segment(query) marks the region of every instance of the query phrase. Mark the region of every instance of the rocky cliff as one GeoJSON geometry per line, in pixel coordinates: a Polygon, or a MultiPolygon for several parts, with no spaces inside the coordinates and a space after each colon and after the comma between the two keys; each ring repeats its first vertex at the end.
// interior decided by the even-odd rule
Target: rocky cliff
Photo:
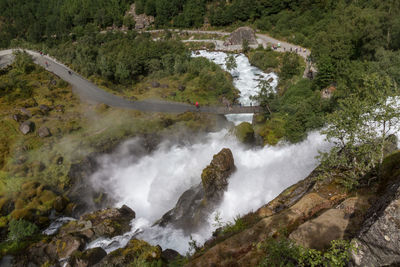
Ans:
{"type": "Polygon", "coordinates": [[[183,193],[180,197],[175,207],[164,215],[156,224],[164,227],[168,225],[184,230],[188,235],[203,225],[206,221],[209,215],[219,203],[222,199],[225,190],[227,189],[229,177],[235,169],[234,161],[232,153],[230,149],[224,148],[217,154],[213,156],[213,160],[211,162],[203,171],[201,176],[202,182],[198,185],[191,188],[183,193]]]}
{"type": "Polygon", "coordinates": [[[351,266],[400,266],[400,173],[399,169],[400,157],[400,152],[390,156],[385,160],[381,177],[381,183],[380,191],[383,191],[381,196],[377,198],[374,204],[368,212],[365,220],[357,236],[353,241],[356,248],[352,255],[352,259],[351,266]]]}

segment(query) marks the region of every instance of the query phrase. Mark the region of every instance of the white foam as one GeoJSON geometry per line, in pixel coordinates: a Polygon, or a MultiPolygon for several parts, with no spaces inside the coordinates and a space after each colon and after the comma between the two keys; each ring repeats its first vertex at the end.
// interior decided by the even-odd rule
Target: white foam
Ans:
{"type": "MultiPolygon", "coordinates": [[[[96,241],[96,245],[101,245],[110,251],[110,244],[114,242],[112,249],[117,248],[115,241],[120,239],[121,246],[136,232],[137,237],[145,240],[155,245],[159,244],[164,248],[172,248],[182,253],[186,252],[188,248],[189,236],[184,236],[182,231],[168,228],[151,227],[155,220],[160,218],[165,212],[174,207],[181,194],[190,187],[201,182],[201,171],[209,164],[214,154],[218,153],[222,148],[227,147],[232,150],[237,170],[230,178],[228,189],[219,210],[224,221],[231,221],[238,214],[244,214],[256,209],[265,204],[279,194],[284,189],[307,176],[318,164],[314,157],[318,154],[318,150],[323,150],[328,148],[323,136],[318,133],[311,133],[306,140],[298,144],[282,144],[277,146],[252,149],[248,149],[228,134],[227,129],[217,133],[208,134],[205,140],[200,142],[183,146],[173,145],[167,142],[162,143],[157,150],[150,155],[139,158],[132,156],[132,149],[126,149],[126,146],[140,146],[140,139],[135,139],[127,144],[122,144],[120,149],[113,154],[101,158],[102,166],[92,177],[94,184],[107,188],[109,194],[118,199],[118,206],[126,204],[136,211],[137,218],[133,221],[131,234],[108,240],[104,239],[96,241]],[[125,162],[116,159],[125,158],[125,162]]],[[[211,236],[214,227],[210,225],[196,233],[192,233],[195,239],[201,243],[211,236]]]]}
{"type": "MultiPolygon", "coordinates": [[[[240,91],[240,96],[238,100],[243,106],[257,105],[256,101],[249,99],[253,96],[255,96],[259,93],[260,89],[258,86],[261,80],[271,80],[270,84],[273,90],[275,90],[278,83],[278,76],[274,73],[265,73],[250,64],[249,59],[243,54],[235,55],[237,65],[236,69],[228,71],[226,68],[225,63],[228,54],[224,52],[211,52],[203,50],[191,53],[193,57],[204,57],[221,66],[225,70],[231,73],[234,78],[233,81],[234,86],[240,91]]],[[[240,124],[242,122],[252,122],[252,114],[230,114],[225,117],[236,125],[240,124]]]]}

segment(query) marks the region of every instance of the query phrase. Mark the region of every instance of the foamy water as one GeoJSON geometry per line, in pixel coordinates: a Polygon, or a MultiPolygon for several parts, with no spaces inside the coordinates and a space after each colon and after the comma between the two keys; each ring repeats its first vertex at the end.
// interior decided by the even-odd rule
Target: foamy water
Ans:
{"type": "MultiPolygon", "coordinates": [[[[141,144],[139,139],[121,145],[120,149],[112,155],[103,156],[100,160],[103,167],[92,176],[93,183],[100,187],[107,188],[109,194],[115,197],[119,202],[117,206],[125,204],[135,210],[137,217],[132,223],[132,231],[123,236],[112,239],[101,239],[89,245],[89,247],[101,246],[109,251],[123,245],[134,235],[155,245],[159,244],[164,248],[172,248],[184,254],[188,248],[189,236],[184,236],[181,230],[150,226],[166,212],[174,207],[180,195],[190,187],[201,182],[201,172],[210,162],[214,154],[218,153],[222,148],[227,147],[231,149],[233,154],[237,171],[230,177],[228,189],[218,210],[224,222],[231,221],[237,215],[243,215],[258,208],[272,199],[289,186],[305,177],[317,166],[318,162],[314,159],[319,150],[328,149],[328,144],[324,141],[324,137],[318,133],[311,133],[306,140],[298,144],[288,144],[256,149],[248,149],[227,133],[227,129],[220,132],[209,134],[205,141],[184,146],[173,145],[167,142],[161,144],[158,149],[151,154],[139,159],[129,153],[135,150],[131,146],[136,146],[140,149],[141,144]],[[125,158],[125,163],[121,162],[118,158],[125,158]],[[129,145],[132,149],[124,149],[129,145]],[[122,244],[116,245],[120,240],[122,244]]],[[[195,239],[201,243],[210,237],[214,229],[211,224],[200,231],[192,234],[195,239]]]]}
{"type": "MultiPolygon", "coordinates": [[[[310,134],[306,140],[298,144],[282,144],[272,147],[256,148],[250,149],[240,143],[225,130],[208,134],[205,138],[194,143],[183,145],[178,145],[163,141],[154,152],[143,157],[139,157],[135,151],[142,151],[140,139],[134,139],[120,145],[119,149],[113,154],[104,156],[99,159],[101,167],[91,178],[95,186],[106,189],[108,193],[116,198],[119,206],[126,204],[136,212],[136,218],[132,222],[132,231],[112,239],[101,238],[86,246],[90,248],[100,246],[109,252],[124,246],[134,236],[155,245],[160,245],[163,249],[172,248],[184,254],[188,251],[190,238],[179,229],[152,227],[153,223],[168,211],[174,207],[181,194],[192,186],[201,183],[201,172],[210,162],[214,154],[218,153],[223,148],[230,148],[233,154],[237,171],[230,176],[228,188],[224,195],[223,201],[217,210],[224,222],[232,221],[235,216],[245,214],[258,208],[274,198],[287,187],[306,177],[319,164],[315,158],[319,150],[327,150],[330,146],[324,140],[324,136],[316,132],[310,134]]],[[[276,88],[278,79],[275,73],[267,74],[252,66],[244,55],[236,55],[237,69],[230,72],[235,76],[234,84],[241,92],[240,102],[244,105],[250,105],[251,101],[250,96],[256,95],[259,90],[258,86],[260,79],[271,80],[271,87],[276,88]]],[[[213,224],[213,214],[209,219],[210,224],[205,226],[199,231],[191,234],[194,239],[201,244],[210,237],[214,229],[213,224]]],[[[214,52],[200,51],[200,56],[204,56],[225,68],[225,59],[227,55],[222,52],[214,52]]],[[[252,114],[242,114],[238,115],[227,115],[228,119],[237,123],[252,120],[252,114]]]]}
{"type": "MultiPolygon", "coordinates": [[[[221,66],[224,70],[229,72],[233,77],[233,84],[240,92],[240,97],[238,100],[243,106],[257,105],[256,101],[249,99],[253,96],[256,96],[260,90],[258,86],[261,80],[270,81],[270,85],[274,91],[278,83],[278,76],[274,73],[265,73],[250,64],[249,59],[243,54],[239,54],[235,55],[237,68],[232,70],[227,70],[226,68],[225,61],[228,55],[223,52],[211,52],[203,50],[191,53],[193,57],[204,57],[221,66]]],[[[250,114],[229,114],[225,117],[237,125],[243,122],[252,122],[253,114],[249,113],[250,114]]]]}

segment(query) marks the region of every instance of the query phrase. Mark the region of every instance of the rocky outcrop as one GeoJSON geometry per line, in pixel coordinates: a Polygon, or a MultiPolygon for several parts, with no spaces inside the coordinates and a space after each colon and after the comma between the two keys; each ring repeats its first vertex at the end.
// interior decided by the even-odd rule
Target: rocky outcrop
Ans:
{"type": "Polygon", "coordinates": [[[224,45],[242,45],[244,40],[248,40],[249,45],[256,45],[257,43],[255,33],[253,29],[249,27],[240,27],[230,34],[229,38],[224,42],[224,45]]]}
{"type": "Polygon", "coordinates": [[[18,260],[22,265],[25,263],[34,263],[40,265],[46,262],[56,263],[62,259],[71,257],[71,261],[76,264],[71,266],[90,266],[101,260],[105,256],[103,252],[99,250],[91,251],[83,251],[86,244],[100,237],[113,237],[124,233],[130,230],[130,221],[135,218],[135,212],[125,205],[120,208],[111,208],[98,211],[84,215],[77,221],[70,221],[61,227],[56,235],[31,245],[26,254],[21,256],[18,260]]]}
{"type": "Polygon", "coordinates": [[[135,4],[132,4],[130,10],[126,14],[132,16],[135,22],[135,29],[137,30],[141,30],[146,28],[150,26],[154,23],[154,17],[152,16],[148,16],[144,14],[136,14],[136,11],[135,4]]]}
{"type": "Polygon", "coordinates": [[[251,124],[247,122],[243,122],[241,123],[235,127],[234,132],[238,140],[243,143],[249,145],[254,144],[255,140],[255,137],[254,130],[251,124]]]}
{"type": "Polygon", "coordinates": [[[243,217],[242,220],[247,222],[247,228],[234,235],[218,237],[218,233],[213,239],[206,242],[207,246],[199,256],[195,255],[193,259],[186,266],[232,266],[232,262],[236,262],[234,266],[257,266],[265,255],[261,253],[257,248],[263,242],[270,237],[278,235],[283,228],[291,231],[295,230],[298,226],[314,217],[323,211],[332,208],[345,199],[346,195],[339,192],[342,192],[337,186],[331,185],[319,185],[318,194],[315,189],[316,185],[315,179],[318,175],[318,172],[313,172],[305,179],[287,189],[276,198],[258,210],[243,217]]]}
{"type": "Polygon", "coordinates": [[[228,148],[223,148],[218,154],[214,155],[213,159],[209,165],[202,171],[202,183],[189,189],[182,194],[174,208],[166,213],[156,224],[157,224],[163,227],[170,225],[176,228],[182,229],[189,234],[205,223],[210,213],[221,200],[228,185],[228,179],[235,169],[234,161],[232,153],[228,148]]]}
{"type": "Polygon", "coordinates": [[[210,164],[203,171],[201,176],[202,182],[202,186],[204,190],[205,199],[209,202],[214,203],[218,203],[222,199],[224,191],[226,191],[228,184],[228,179],[232,173],[235,169],[234,160],[232,153],[230,149],[224,148],[217,154],[213,156],[213,159],[210,164]]]}
{"type": "Polygon", "coordinates": [[[381,177],[382,183],[387,185],[382,195],[378,200],[374,201],[374,204],[368,212],[366,216],[366,220],[357,236],[353,241],[356,249],[352,255],[352,266],[400,266],[400,176],[399,169],[400,153],[396,153],[386,158],[382,168],[383,169],[381,177]]]}
{"type": "Polygon", "coordinates": [[[120,235],[130,230],[130,224],[131,220],[135,218],[135,212],[128,207],[124,205],[120,209],[114,208],[105,209],[91,213],[81,216],[78,221],[72,221],[62,227],[59,231],[59,236],[68,235],[70,234],[75,235],[84,236],[87,242],[90,242],[100,237],[108,237],[110,238],[117,235],[120,235]]]}
{"type": "Polygon", "coordinates": [[[348,198],[335,208],[327,210],[317,217],[300,225],[297,229],[290,234],[289,238],[295,241],[296,243],[305,247],[321,250],[328,249],[330,246],[331,241],[335,240],[344,239],[350,235],[352,235],[362,222],[364,218],[364,211],[368,209],[370,205],[365,198],[358,196],[356,197],[348,198]]]}

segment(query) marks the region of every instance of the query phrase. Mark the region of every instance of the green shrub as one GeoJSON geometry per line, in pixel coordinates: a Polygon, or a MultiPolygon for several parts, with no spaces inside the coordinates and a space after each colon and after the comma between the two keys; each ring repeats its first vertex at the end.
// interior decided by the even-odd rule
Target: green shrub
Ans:
{"type": "Polygon", "coordinates": [[[29,237],[33,235],[39,231],[38,227],[34,224],[28,221],[21,219],[19,220],[11,220],[9,224],[9,230],[8,239],[15,241],[19,241],[25,239],[23,238],[29,237]]]}
{"type": "Polygon", "coordinates": [[[333,240],[331,243],[331,247],[325,252],[314,249],[305,248],[297,245],[292,241],[285,237],[281,237],[277,239],[270,238],[261,244],[260,248],[268,254],[262,261],[259,266],[266,266],[271,267],[280,266],[302,266],[306,267],[310,266],[315,267],[332,267],[330,266],[341,267],[346,266],[350,258],[350,252],[355,249],[347,240],[333,240]]]}

